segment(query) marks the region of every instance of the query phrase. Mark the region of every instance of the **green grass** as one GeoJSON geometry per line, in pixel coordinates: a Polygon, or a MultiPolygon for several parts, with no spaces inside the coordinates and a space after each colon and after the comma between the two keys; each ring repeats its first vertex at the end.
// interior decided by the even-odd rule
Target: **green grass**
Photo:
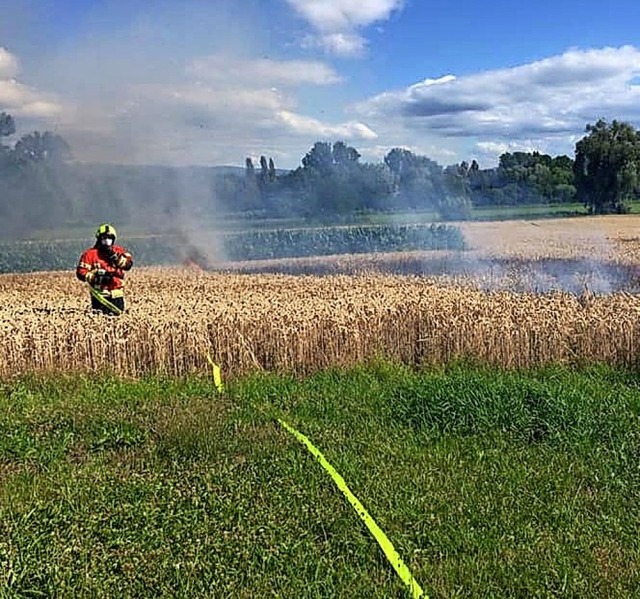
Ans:
{"type": "Polygon", "coordinates": [[[513,206],[490,206],[473,209],[470,220],[480,220],[484,221],[503,220],[526,219],[556,218],[578,216],[586,216],[588,213],[583,204],[579,203],[567,203],[563,204],[540,204],[513,206]]]}
{"type": "MultiPolygon", "coordinates": [[[[210,219],[203,217],[197,231],[239,232],[313,228],[347,225],[404,225],[427,224],[443,222],[437,210],[426,210],[410,211],[353,213],[321,219],[314,219],[298,217],[264,218],[239,214],[216,214],[210,219]]],[[[492,205],[473,208],[468,220],[492,221],[569,217],[576,216],[585,216],[589,213],[581,202],[559,203],[518,205],[492,205]]],[[[36,241],[48,242],[52,240],[65,241],[91,242],[96,223],[91,222],[84,223],[70,223],[64,228],[32,230],[25,238],[36,241]]],[[[137,227],[127,226],[118,229],[122,239],[132,239],[158,235],[157,229],[150,231],[139,225],[137,227]]],[[[631,201],[627,203],[630,214],[640,214],[640,201],[631,201]]]]}
{"type": "Polygon", "coordinates": [[[217,396],[210,379],[124,381],[112,378],[20,378],[0,384],[0,597],[406,597],[405,589],[365,527],[313,457],[275,421],[280,416],[310,438],[336,468],[377,521],[430,597],[632,597],[640,595],[640,506],[640,384],[635,373],[598,367],[570,370],[557,368],[517,373],[461,364],[421,373],[380,362],[347,371],[333,370],[302,380],[284,376],[258,375],[229,383],[227,396],[217,396]]]}

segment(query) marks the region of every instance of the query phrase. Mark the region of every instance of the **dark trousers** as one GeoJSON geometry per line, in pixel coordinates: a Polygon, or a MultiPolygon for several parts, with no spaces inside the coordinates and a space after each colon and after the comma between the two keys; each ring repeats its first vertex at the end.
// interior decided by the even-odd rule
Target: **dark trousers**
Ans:
{"type": "MultiPolygon", "coordinates": [[[[105,314],[113,316],[117,314],[112,311],[106,306],[99,302],[95,297],[91,296],[91,307],[93,311],[99,311],[105,314]]],[[[107,298],[108,301],[122,311],[124,311],[125,307],[124,299],[122,296],[117,298],[107,298]]]]}

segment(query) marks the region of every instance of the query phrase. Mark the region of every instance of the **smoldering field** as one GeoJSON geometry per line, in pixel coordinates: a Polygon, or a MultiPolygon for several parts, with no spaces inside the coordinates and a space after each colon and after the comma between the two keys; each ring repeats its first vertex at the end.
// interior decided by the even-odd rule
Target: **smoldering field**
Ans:
{"type": "Polygon", "coordinates": [[[488,291],[503,291],[541,293],[561,292],[605,294],[615,292],[639,293],[640,289],[640,218],[632,216],[497,222],[457,222],[471,251],[398,252],[394,253],[305,258],[282,260],[254,261],[236,264],[231,267],[236,272],[312,275],[378,273],[427,276],[439,284],[458,284],[488,291]]]}
{"type": "Polygon", "coordinates": [[[634,234],[640,219],[630,216],[546,221],[461,224],[472,251],[460,253],[420,252],[262,262],[229,263],[207,270],[196,268],[134,268],[128,278],[128,312],[118,319],[88,313],[88,290],[69,272],[0,276],[0,323],[4,343],[0,346],[0,377],[30,371],[111,371],[119,375],[137,377],[149,374],[183,375],[206,370],[208,355],[221,364],[228,377],[259,370],[305,374],[331,366],[347,366],[380,356],[410,364],[439,364],[462,358],[509,367],[598,362],[635,367],[640,353],[640,297],[636,295],[640,262],[640,241],[634,234]]]}

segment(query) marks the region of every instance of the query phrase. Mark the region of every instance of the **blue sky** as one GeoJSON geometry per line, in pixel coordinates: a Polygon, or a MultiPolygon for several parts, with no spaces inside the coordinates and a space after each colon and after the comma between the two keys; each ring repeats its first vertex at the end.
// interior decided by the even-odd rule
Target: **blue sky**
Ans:
{"type": "Polygon", "coordinates": [[[495,165],[501,152],[520,150],[573,155],[575,142],[583,136],[586,124],[601,118],[625,120],[640,128],[640,3],[635,0],[610,1],[606,6],[593,0],[540,0],[536,3],[404,0],[5,0],[0,28],[0,109],[15,116],[20,134],[33,129],[58,131],[70,142],[76,160],[144,164],[244,164],[245,157],[271,156],[279,168],[295,168],[314,142],[342,140],[357,148],[365,161],[379,162],[392,147],[405,147],[445,165],[476,158],[484,168],[495,165]]]}

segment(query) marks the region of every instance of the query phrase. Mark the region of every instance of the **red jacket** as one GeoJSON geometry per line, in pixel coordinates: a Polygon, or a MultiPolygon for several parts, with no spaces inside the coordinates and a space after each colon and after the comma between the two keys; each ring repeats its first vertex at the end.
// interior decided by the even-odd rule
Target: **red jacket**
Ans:
{"type": "Polygon", "coordinates": [[[133,262],[131,254],[120,245],[113,245],[107,249],[93,247],[84,251],[80,257],[76,270],[76,274],[79,280],[84,281],[90,271],[97,274],[91,286],[100,291],[104,297],[122,297],[124,293],[124,282],[125,272],[131,269],[133,262]],[[115,262],[119,262],[122,257],[124,266],[117,266],[115,262]]]}

